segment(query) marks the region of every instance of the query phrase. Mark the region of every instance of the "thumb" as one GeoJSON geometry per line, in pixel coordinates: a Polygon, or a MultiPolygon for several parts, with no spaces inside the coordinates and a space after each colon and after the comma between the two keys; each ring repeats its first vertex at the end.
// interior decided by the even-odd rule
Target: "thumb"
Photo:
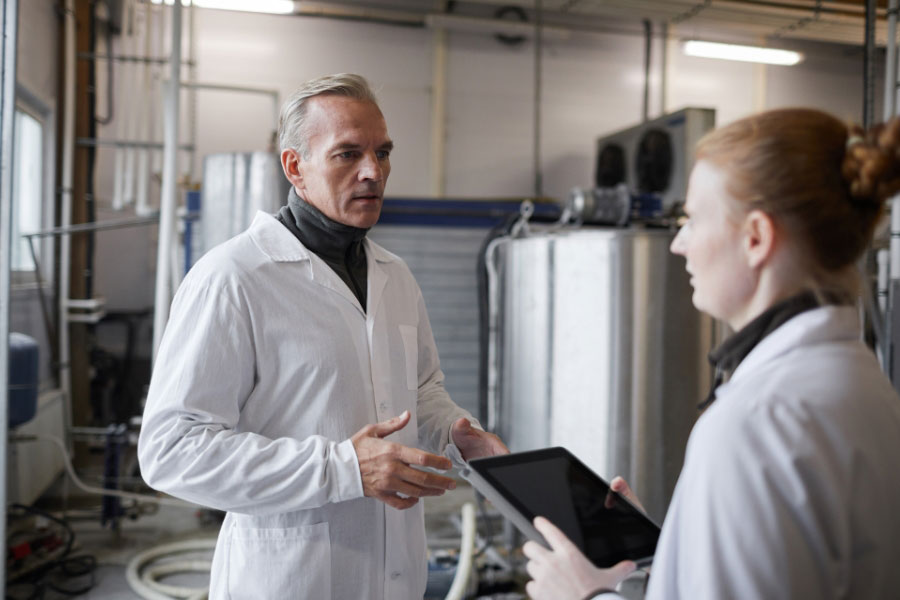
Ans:
{"type": "Polygon", "coordinates": [[[629,561],[625,560],[615,565],[608,570],[609,575],[613,577],[616,585],[627,577],[631,573],[636,570],[637,566],[633,561],[629,561]]]}
{"type": "Polygon", "coordinates": [[[410,410],[406,410],[398,416],[378,423],[374,425],[371,431],[371,435],[379,438],[383,438],[391,434],[404,428],[409,421],[410,417],[410,410]]]}

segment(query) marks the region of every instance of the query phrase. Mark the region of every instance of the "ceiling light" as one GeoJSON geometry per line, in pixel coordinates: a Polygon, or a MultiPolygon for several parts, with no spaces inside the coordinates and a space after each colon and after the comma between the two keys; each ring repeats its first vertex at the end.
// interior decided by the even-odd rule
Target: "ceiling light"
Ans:
{"type": "MultiPolygon", "coordinates": [[[[295,11],[294,0],[193,0],[194,6],[202,8],[264,13],[281,14],[290,14],[295,11]]],[[[160,4],[164,3],[171,6],[175,0],[151,0],[153,4],[160,4]]],[[[182,0],[182,4],[186,6],[192,4],[192,0],[182,0]]]]}
{"type": "Polygon", "coordinates": [[[750,46],[692,40],[684,42],[683,49],[684,53],[689,56],[771,64],[778,65],[794,65],[802,61],[803,57],[802,53],[787,50],[750,46]]]}

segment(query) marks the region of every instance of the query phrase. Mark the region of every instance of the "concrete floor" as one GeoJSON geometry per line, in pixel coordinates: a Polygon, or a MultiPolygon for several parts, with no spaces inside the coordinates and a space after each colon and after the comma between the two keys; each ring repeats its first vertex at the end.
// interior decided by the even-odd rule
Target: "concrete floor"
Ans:
{"type": "MultiPolygon", "coordinates": [[[[186,507],[160,506],[156,513],[143,515],[138,520],[122,519],[117,530],[101,527],[98,518],[70,521],[76,536],[78,550],[96,556],[95,586],[80,598],[91,600],[131,600],[139,597],[126,581],[126,566],[138,553],[161,544],[197,538],[215,539],[219,526],[214,513],[186,507]]],[[[439,497],[424,499],[426,525],[431,559],[455,556],[458,551],[461,506],[467,502],[476,503],[474,491],[466,482],[459,480],[458,488],[439,497]]],[[[476,549],[482,547],[489,526],[493,533],[493,546],[479,558],[482,563],[516,565],[521,566],[520,537],[488,507],[493,516],[488,526],[481,517],[476,549]]],[[[518,600],[524,598],[525,574],[519,569],[511,590],[480,597],[495,600],[518,600]]],[[[195,587],[208,586],[208,573],[186,573],[165,578],[167,584],[195,587]]],[[[482,570],[482,584],[495,577],[500,582],[510,582],[509,572],[501,569],[482,570]]],[[[79,497],[69,499],[69,508],[76,507],[82,513],[86,507],[97,507],[97,498],[79,497]]],[[[626,582],[624,592],[629,599],[641,599],[642,582],[626,582]]],[[[27,598],[31,590],[11,588],[7,590],[8,597],[18,600],[27,598]]],[[[212,551],[187,553],[181,557],[211,560],[212,551]]],[[[62,600],[65,596],[48,590],[44,600],[62,600]]]]}

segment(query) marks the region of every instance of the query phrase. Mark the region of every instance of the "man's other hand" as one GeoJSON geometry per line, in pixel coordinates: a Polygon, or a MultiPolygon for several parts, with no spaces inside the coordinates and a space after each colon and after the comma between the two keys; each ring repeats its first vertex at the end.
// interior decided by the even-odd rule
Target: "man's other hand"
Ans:
{"type": "Polygon", "coordinates": [[[498,436],[472,427],[468,419],[460,418],[452,424],[450,432],[451,440],[457,447],[465,460],[504,454],[508,454],[509,450],[498,436]]]}
{"type": "Polygon", "coordinates": [[[442,470],[450,469],[452,465],[450,459],[382,439],[406,426],[410,419],[410,411],[404,411],[400,416],[378,423],[365,426],[351,437],[358,459],[365,496],[377,499],[399,510],[407,509],[415,505],[420,497],[442,495],[446,490],[456,488],[453,479],[415,468],[411,465],[442,470]]]}

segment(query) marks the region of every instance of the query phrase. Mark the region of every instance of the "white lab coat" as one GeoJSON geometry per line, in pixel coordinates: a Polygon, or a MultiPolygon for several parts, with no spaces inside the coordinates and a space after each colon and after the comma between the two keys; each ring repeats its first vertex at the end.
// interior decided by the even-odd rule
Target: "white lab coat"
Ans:
{"type": "Polygon", "coordinates": [[[717,389],[717,400],[699,420],[691,434],[684,464],[663,528],[650,578],[647,600],[672,600],[897,598],[900,593],[900,424],[900,401],[870,350],[861,343],[856,309],[848,307],[824,307],[799,314],[762,340],[740,364],[730,381],[717,389]]]}
{"type": "Polygon", "coordinates": [[[448,438],[452,421],[470,414],[453,404],[445,391],[436,348],[420,290],[404,262],[367,239],[368,309],[364,313],[354,295],[332,270],[270,215],[259,212],[248,230],[209,252],[195,265],[177,292],[153,373],[138,448],[142,474],[151,487],[200,504],[228,511],[218,538],[211,575],[211,599],[421,599],[427,574],[422,504],[401,512],[363,495],[358,463],[350,436],[365,426],[411,410],[411,422],[390,440],[459,458],[448,438]]]}

